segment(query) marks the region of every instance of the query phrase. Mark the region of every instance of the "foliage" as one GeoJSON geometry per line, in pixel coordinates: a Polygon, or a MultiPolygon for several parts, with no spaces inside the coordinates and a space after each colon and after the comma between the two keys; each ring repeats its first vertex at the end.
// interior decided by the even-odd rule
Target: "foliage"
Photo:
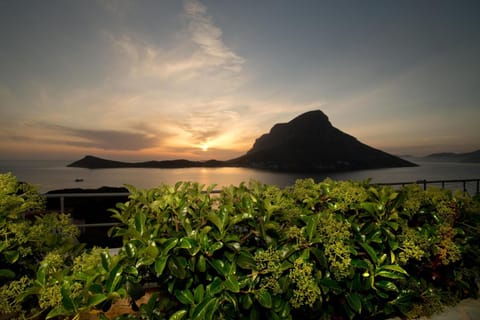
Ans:
{"type": "Polygon", "coordinates": [[[113,213],[122,224],[111,230],[111,235],[123,237],[123,247],[119,254],[128,257],[124,260],[141,278],[129,280],[155,282],[163,299],[154,302],[155,319],[200,318],[240,319],[341,318],[382,318],[428,314],[439,306],[477,295],[479,214],[478,202],[465,195],[438,189],[422,190],[416,186],[408,186],[398,190],[388,187],[371,185],[367,182],[325,181],[318,184],[307,178],[284,190],[254,182],[223,188],[219,194],[212,193],[213,188],[189,182],[147,190],[137,190],[132,187],[129,201],[118,205],[113,213]]]}
{"type": "Polygon", "coordinates": [[[42,307],[48,308],[58,301],[58,296],[55,286],[43,287],[37,298],[24,295],[35,285],[38,267],[44,265],[48,274],[63,269],[65,261],[79,249],[76,239],[79,231],[70,221],[69,216],[64,214],[40,214],[45,202],[32,185],[18,182],[12,174],[0,174],[0,314],[4,313],[15,314],[20,317],[39,312],[42,307]]]}
{"type": "Polygon", "coordinates": [[[123,244],[118,253],[112,257],[106,249],[96,248],[66,255],[62,250],[51,250],[41,258],[34,279],[18,277],[10,283],[9,292],[25,292],[19,296],[24,299],[35,297],[39,310],[48,310],[47,318],[78,315],[85,311],[105,312],[119,298],[129,298],[135,314],[122,315],[118,319],[297,319],[348,319],[406,317],[428,315],[444,306],[468,297],[477,297],[480,260],[480,202],[464,194],[437,189],[423,190],[416,186],[407,186],[400,189],[360,182],[326,180],[318,183],[306,178],[285,189],[253,182],[223,188],[219,193],[213,191],[215,187],[186,182],[140,191],[129,185],[130,199],[110,210],[120,224],[109,231],[111,237],[121,237],[123,244]],[[146,302],[139,303],[137,299],[144,295],[146,285],[158,289],[146,302]]]}

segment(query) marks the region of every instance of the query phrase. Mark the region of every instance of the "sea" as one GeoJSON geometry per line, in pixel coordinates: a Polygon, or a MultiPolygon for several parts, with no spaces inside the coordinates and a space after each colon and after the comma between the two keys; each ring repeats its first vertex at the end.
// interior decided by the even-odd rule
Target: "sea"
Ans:
{"type": "MultiPolygon", "coordinates": [[[[118,187],[132,185],[139,189],[153,188],[163,184],[172,185],[179,181],[191,181],[207,185],[216,184],[218,189],[231,185],[236,185],[253,180],[282,187],[293,185],[297,179],[313,178],[317,183],[325,179],[363,181],[369,179],[373,183],[400,183],[424,180],[430,181],[443,180],[480,179],[480,163],[463,163],[427,161],[421,158],[404,158],[410,161],[416,163],[418,167],[393,168],[327,173],[323,174],[293,173],[283,173],[245,168],[183,168],[177,169],[143,168],[89,169],[66,167],[73,161],[61,160],[0,160],[0,173],[10,172],[21,181],[35,185],[40,193],[55,190],[70,188],[95,189],[103,186],[118,187]]],[[[471,194],[477,191],[477,182],[467,183],[467,189],[471,194]]],[[[450,183],[445,186],[450,189],[463,189],[462,183],[450,183]]]]}

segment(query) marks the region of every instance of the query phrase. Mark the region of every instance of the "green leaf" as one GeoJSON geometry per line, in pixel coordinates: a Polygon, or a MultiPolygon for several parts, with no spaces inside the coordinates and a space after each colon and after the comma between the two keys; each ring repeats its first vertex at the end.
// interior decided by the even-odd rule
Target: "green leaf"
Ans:
{"type": "Polygon", "coordinates": [[[250,309],[253,303],[252,299],[250,295],[244,295],[240,296],[240,302],[243,308],[243,309],[247,310],[250,309]]]}
{"type": "Polygon", "coordinates": [[[59,317],[60,316],[65,316],[70,314],[62,305],[55,307],[46,315],[46,319],[50,319],[59,317]]]}
{"type": "Polygon", "coordinates": [[[223,223],[220,217],[214,212],[210,212],[207,217],[208,220],[215,225],[220,233],[223,233],[224,227],[223,223]]]}
{"type": "Polygon", "coordinates": [[[272,306],[272,300],[271,296],[269,292],[265,290],[261,290],[263,291],[258,292],[255,296],[258,302],[264,307],[270,309],[272,306]]]}
{"type": "Polygon", "coordinates": [[[134,258],[136,255],[137,251],[135,245],[131,242],[129,242],[125,244],[124,248],[126,253],[129,258],[134,258]]]}
{"type": "Polygon", "coordinates": [[[209,246],[207,250],[208,254],[211,255],[216,251],[222,248],[223,246],[223,242],[217,241],[209,246]]]}
{"type": "Polygon", "coordinates": [[[159,277],[162,275],[168,260],[169,256],[169,255],[165,256],[160,256],[156,259],[154,269],[155,267],[156,276],[159,277]]]}
{"type": "Polygon", "coordinates": [[[212,296],[213,296],[222,291],[224,287],[222,280],[218,277],[215,277],[211,283],[206,286],[207,293],[212,296]]]}
{"type": "Polygon", "coordinates": [[[205,289],[204,288],[203,284],[199,284],[194,290],[194,299],[196,303],[200,303],[204,298],[205,289]]]}
{"type": "Polygon", "coordinates": [[[319,215],[317,214],[318,215],[310,216],[306,217],[306,224],[305,228],[307,235],[308,240],[311,241],[316,233],[317,227],[319,220],[319,215]]]}
{"type": "Polygon", "coordinates": [[[15,250],[4,251],[4,255],[7,261],[11,264],[15,263],[19,258],[19,252],[15,250]]]}
{"type": "Polygon", "coordinates": [[[386,291],[399,292],[399,290],[398,288],[393,282],[385,280],[380,280],[375,282],[375,287],[386,291]]]}
{"type": "Polygon", "coordinates": [[[256,264],[254,259],[251,253],[245,250],[241,250],[237,258],[236,263],[240,268],[250,270],[254,268],[255,268],[256,264]]]}
{"type": "Polygon", "coordinates": [[[108,252],[106,251],[102,251],[100,255],[101,255],[102,266],[107,272],[110,268],[111,262],[111,258],[108,252]]]}
{"type": "Polygon", "coordinates": [[[15,277],[15,273],[12,271],[8,269],[0,269],[0,278],[4,278],[11,279],[15,277]]]}
{"type": "Polygon", "coordinates": [[[169,320],[180,320],[184,318],[187,313],[187,310],[183,309],[178,311],[177,311],[169,317],[169,320]]]}
{"type": "Polygon", "coordinates": [[[375,215],[376,211],[376,204],[371,202],[364,202],[360,204],[360,207],[364,209],[369,213],[372,215],[375,215]]]}
{"type": "Polygon", "coordinates": [[[41,266],[37,271],[36,276],[36,281],[43,286],[45,285],[46,281],[46,268],[45,266],[41,266]]]}
{"type": "Polygon", "coordinates": [[[189,253],[193,256],[197,254],[201,248],[196,240],[189,237],[183,237],[185,238],[181,238],[179,242],[178,247],[181,248],[188,250],[189,253]]]}
{"type": "Polygon", "coordinates": [[[347,293],[346,296],[345,295],[348,304],[352,309],[355,313],[360,314],[362,310],[362,306],[361,299],[360,295],[359,295],[355,293],[347,293]]]}
{"type": "Polygon", "coordinates": [[[117,265],[112,269],[106,282],[106,289],[108,293],[111,293],[115,291],[118,284],[121,281],[122,277],[123,267],[122,269],[121,265],[117,265]]]}
{"type": "Polygon", "coordinates": [[[182,290],[175,290],[175,295],[178,300],[182,303],[186,305],[191,305],[195,304],[195,301],[194,296],[190,290],[189,289],[186,289],[182,290]]]}
{"type": "Polygon", "coordinates": [[[371,246],[364,242],[360,242],[360,246],[366,251],[371,258],[374,264],[377,264],[378,262],[378,258],[375,251],[371,246]]]}
{"type": "Polygon", "coordinates": [[[219,274],[223,276],[226,276],[228,268],[226,266],[224,261],[219,259],[215,259],[211,261],[210,260],[208,261],[218,273],[219,274]]]}
{"type": "Polygon", "coordinates": [[[70,312],[76,312],[76,306],[74,301],[69,295],[68,291],[64,288],[61,289],[62,301],[62,305],[64,309],[70,312]]]}
{"type": "Polygon", "coordinates": [[[389,271],[381,270],[375,272],[375,276],[378,276],[391,279],[403,279],[406,277],[402,274],[398,274],[400,273],[389,271]]]}
{"type": "Polygon", "coordinates": [[[232,292],[237,293],[240,291],[239,283],[237,278],[235,275],[231,274],[226,276],[226,280],[224,281],[224,285],[228,290],[232,292]]]}
{"type": "Polygon", "coordinates": [[[333,279],[329,278],[323,278],[319,281],[322,288],[323,290],[327,289],[332,290],[335,292],[340,292],[342,289],[339,283],[333,279]]]}
{"type": "Polygon", "coordinates": [[[99,304],[104,301],[108,298],[107,295],[103,294],[95,294],[91,296],[90,296],[88,300],[87,307],[91,308],[98,305],[99,304]]]}
{"type": "Polygon", "coordinates": [[[202,273],[206,271],[206,260],[203,254],[200,254],[197,261],[196,265],[196,269],[198,272],[202,272],[202,273]]]}
{"type": "Polygon", "coordinates": [[[176,238],[170,238],[163,242],[162,245],[161,250],[161,254],[164,255],[168,254],[168,252],[176,246],[179,240],[176,238]]]}
{"type": "Polygon", "coordinates": [[[409,275],[407,271],[405,270],[400,266],[395,264],[396,265],[385,265],[380,267],[379,270],[387,270],[394,271],[400,273],[401,273],[407,276],[409,275]]]}
{"type": "Polygon", "coordinates": [[[172,275],[176,277],[176,278],[183,279],[186,277],[187,273],[186,269],[187,261],[184,257],[178,256],[172,256],[168,259],[167,264],[168,268],[172,275]]]}
{"type": "Polygon", "coordinates": [[[205,300],[197,306],[194,310],[192,315],[192,319],[212,319],[214,313],[218,307],[218,299],[216,298],[212,298],[208,300],[205,300]]]}
{"type": "Polygon", "coordinates": [[[137,268],[133,266],[127,266],[126,268],[125,266],[124,272],[129,275],[136,277],[139,275],[139,272],[137,268]]]}
{"type": "Polygon", "coordinates": [[[140,211],[141,212],[136,212],[135,217],[135,227],[136,231],[141,235],[139,236],[143,236],[145,229],[146,216],[144,212],[140,211]]]}

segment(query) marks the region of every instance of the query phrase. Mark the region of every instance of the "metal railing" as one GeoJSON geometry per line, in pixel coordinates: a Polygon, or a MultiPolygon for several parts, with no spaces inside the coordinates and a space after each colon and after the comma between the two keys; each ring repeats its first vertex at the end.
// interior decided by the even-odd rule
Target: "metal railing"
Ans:
{"type": "Polygon", "coordinates": [[[401,186],[415,184],[422,185],[424,190],[426,190],[428,185],[440,185],[442,189],[447,188],[447,185],[458,184],[462,185],[462,192],[468,192],[468,183],[475,183],[475,195],[480,195],[480,179],[456,179],[454,180],[421,180],[405,182],[381,183],[373,183],[378,185],[382,185],[401,186]]]}
{"type": "MultiPolygon", "coordinates": [[[[463,192],[469,192],[468,187],[470,183],[475,185],[475,190],[474,194],[480,196],[480,179],[456,179],[454,180],[422,180],[401,182],[381,183],[371,183],[375,185],[402,186],[416,184],[421,185],[425,191],[429,185],[438,185],[443,189],[448,187],[448,185],[457,184],[461,184],[463,192]]],[[[65,213],[65,198],[98,197],[127,197],[131,194],[128,192],[113,192],[111,193],[61,193],[43,194],[47,198],[59,198],[60,202],[60,212],[65,213]]],[[[112,222],[107,222],[105,223],[91,223],[87,224],[83,223],[76,224],[79,228],[98,227],[106,227],[118,225],[118,223],[112,222]]],[[[218,194],[221,190],[214,190],[212,193],[218,194]]]]}

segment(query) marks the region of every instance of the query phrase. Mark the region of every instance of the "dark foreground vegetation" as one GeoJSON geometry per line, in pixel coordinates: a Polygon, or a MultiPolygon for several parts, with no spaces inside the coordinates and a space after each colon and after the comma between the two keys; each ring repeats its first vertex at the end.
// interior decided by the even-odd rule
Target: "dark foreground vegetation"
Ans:
{"type": "Polygon", "coordinates": [[[116,301],[125,298],[131,302],[131,311],[117,319],[383,319],[397,316],[412,318],[433,313],[466,298],[477,298],[480,260],[480,203],[466,194],[437,189],[423,190],[415,185],[396,190],[387,186],[375,186],[365,182],[351,182],[300,180],[293,186],[283,189],[254,182],[223,188],[219,194],[211,194],[213,188],[186,182],[145,190],[128,187],[131,194],[126,202],[119,203],[110,212],[120,224],[109,231],[110,236],[121,240],[121,247],[115,256],[104,247],[87,248],[78,241],[79,230],[71,224],[70,215],[50,213],[33,215],[44,209],[44,200],[29,184],[21,184],[10,174],[0,175],[0,315],[12,318],[77,318],[94,313],[102,319],[103,313],[115,308],[116,301]],[[138,302],[148,288],[155,290],[143,303],[138,302]]]}

